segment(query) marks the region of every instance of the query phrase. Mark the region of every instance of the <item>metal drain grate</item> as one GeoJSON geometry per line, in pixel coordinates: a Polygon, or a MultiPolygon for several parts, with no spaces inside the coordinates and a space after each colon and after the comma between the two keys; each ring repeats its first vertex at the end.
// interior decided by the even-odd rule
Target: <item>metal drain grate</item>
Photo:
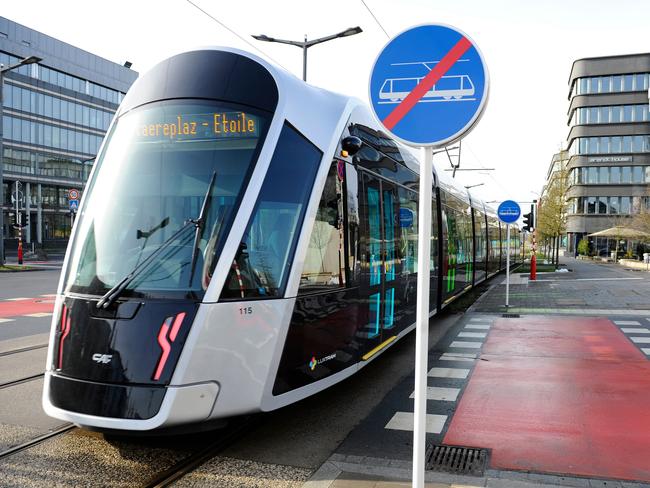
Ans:
{"type": "Polygon", "coordinates": [[[427,449],[426,460],[426,469],[439,472],[447,472],[457,474],[466,474],[478,476],[483,476],[487,462],[487,450],[483,449],[462,447],[436,445],[432,445],[427,449]]]}
{"type": "Polygon", "coordinates": [[[505,313],[501,315],[503,316],[501,317],[506,318],[520,318],[520,314],[510,313],[505,313]]]}

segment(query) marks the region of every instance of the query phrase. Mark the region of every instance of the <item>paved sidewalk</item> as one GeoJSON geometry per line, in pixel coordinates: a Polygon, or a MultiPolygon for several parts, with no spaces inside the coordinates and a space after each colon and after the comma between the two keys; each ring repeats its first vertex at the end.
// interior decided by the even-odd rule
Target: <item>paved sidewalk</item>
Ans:
{"type": "MultiPolygon", "coordinates": [[[[605,315],[614,311],[625,311],[622,313],[645,313],[650,310],[650,274],[638,271],[626,270],[618,265],[578,260],[571,258],[561,258],[561,262],[572,272],[539,273],[536,281],[530,281],[527,274],[514,274],[511,281],[508,313],[586,313],[605,315]]],[[[505,278],[499,277],[489,292],[485,294],[470,309],[471,311],[496,313],[505,312],[505,278]]]]}
{"type": "MultiPolygon", "coordinates": [[[[650,488],[650,483],[628,480],[648,479],[649,444],[650,430],[640,397],[650,390],[650,380],[646,380],[650,350],[650,275],[614,266],[568,258],[563,260],[572,272],[539,274],[537,282],[529,282],[525,276],[514,276],[511,282],[510,312],[522,318],[501,318],[505,308],[505,280],[502,275],[493,280],[489,289],[431,350],[429,354],[427,444],[478,446],[491,449],[485,476],[463,476],[427,471],[426,486],[438,488],[465,487],[526,488],[560,486],[616,488],[650,488]],[[559,443],[554,450],[548,446],[559,443]]],[[[413,375],[392,390],[375,410],[349,434],[336,451],[306,483],[303,488],[410,488],[412,447],[413,375]]]]}

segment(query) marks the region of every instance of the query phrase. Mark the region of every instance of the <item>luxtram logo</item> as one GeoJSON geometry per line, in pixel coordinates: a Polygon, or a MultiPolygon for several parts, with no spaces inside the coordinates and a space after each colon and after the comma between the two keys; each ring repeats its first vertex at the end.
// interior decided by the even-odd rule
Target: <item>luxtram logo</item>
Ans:
{"type": "Polygon", "coordinates": [[[336,353],[329,355],[317,360],[314,355],[309,363],[309,368],[313,371],[317,365],[324,363],[328,361],[336,358],[336,353]]]}

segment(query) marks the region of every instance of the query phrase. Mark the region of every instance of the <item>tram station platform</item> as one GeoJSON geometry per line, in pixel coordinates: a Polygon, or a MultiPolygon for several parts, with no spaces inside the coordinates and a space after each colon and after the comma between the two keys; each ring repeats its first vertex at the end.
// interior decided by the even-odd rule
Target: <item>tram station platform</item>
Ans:
{"type": "MultiPolygon", "coordinates": [[[[543,313],[503,313],[490,294],[503,292],[498,281],[429,351],[427,418],[427,444],[484,449],[488,453],[484,472],[471,475],[428,470],[425,475],[430,487],[469,487],[480,486],[521,488],[551,486],[650,488],[650,303],[640,303],[633,309],[626,305],[616,309],[616,300],[602,300],[594,315],[580,301],[605,287],[612,296],[624,289],[639,290],[649,285],[648,279],[624,283],[626,276],[592,268],[565,277],[544,277],[568,282],[546,281],[565,303],[576,303],[566,309],[535,296],[536,307],[543,313]],[[616,277],[620,279],[614,286],[604,285],[616,277]]],[[[326,463],[305,483],[305,488],[332,488],[393,487],[410,486],[413,427],[413,375],[394,388],[374,411],[353,430],[326,463]]],[[[520,309],[531,308],[524,293],[513,304],[520,309]]],[[[522,284],[532,291],[537,284],[522,284]]]]}

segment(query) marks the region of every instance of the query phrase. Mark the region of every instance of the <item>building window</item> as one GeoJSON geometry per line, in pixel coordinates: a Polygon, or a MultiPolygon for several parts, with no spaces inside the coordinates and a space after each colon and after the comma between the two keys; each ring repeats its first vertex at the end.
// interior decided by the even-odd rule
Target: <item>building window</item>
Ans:
{"type": "Polygon", "coordinates": [[[569,152],[571,155],[580,154],[589,154],[650,153],[650,136],[644,135],[636,135],[634,136],[611,136],[580,138],[576,138],[572,143],[569,152]]]}
{"type": "Polygon", "coordinates": [[[598,182],[600,184],[608,184],[609,182],[609,168],[607,167],[600,167],[598,173],[599,173],[598,182]]]}
{"type": "Polygon", "coordinates": [[[596,197],[587,197],[587,214],[595,214],[596,212],[596,197]]]}
{"type": "Polygon", "coordinates": [[[632,183],[631,178],[631,167],[627,166],[623,166],[622,168],[621,166],[621,183],[626,184],[632,183]]]}
{"type": "Polygon", "coordinates": [[[624,197],[620,197],[620,213],[623,214],[630,214],[631,208],[631,198],[628,196],[622,196],[624,197]]]}
{"type": "Polygon", "coordinates": [[[640,73],[638,74],[632,74],[579,78],[576,84],[578,95],[604,93],[636,91],[648,90],[648,73],[640,73]]]}

